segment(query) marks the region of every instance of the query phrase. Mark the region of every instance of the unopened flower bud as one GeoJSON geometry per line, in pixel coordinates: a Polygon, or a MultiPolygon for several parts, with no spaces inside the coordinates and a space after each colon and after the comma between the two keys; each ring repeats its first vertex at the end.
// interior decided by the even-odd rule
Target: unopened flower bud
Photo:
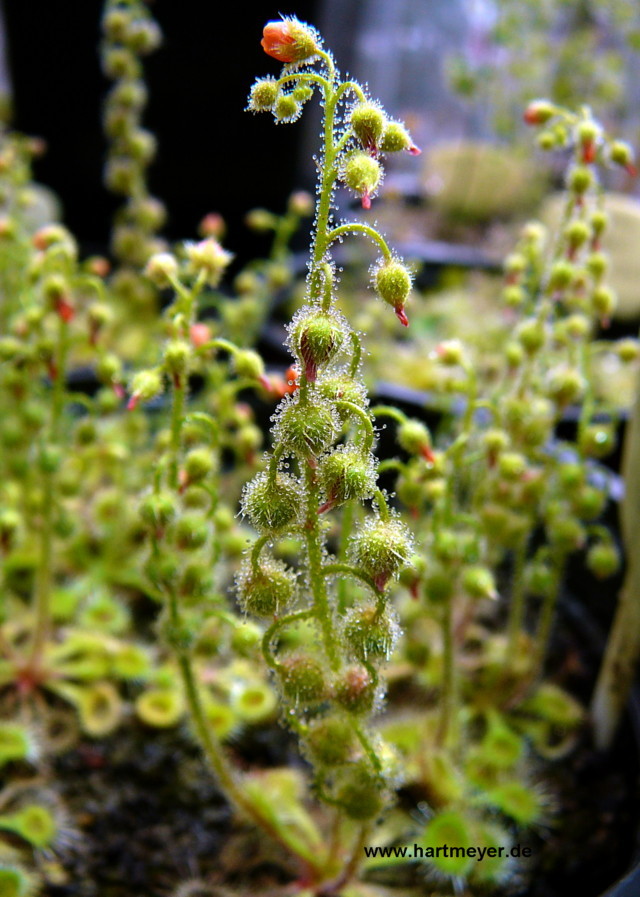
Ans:
{"type": "Polygon", "coordinates": [[[209,526],[206,517],[196,512],[190,512],[185,514],[174,524],[173,531],[173,539],[177,548],[184,551],[191,551],[196,550],[205,545],[209,534],[209,526]]]}
{"type": "Polygon", "coordinates": [[[285,611],[291,603],[294,595],[296,582],[295,573],[283,563],[271,557],[263,555],[255,567],[247,559],[243,564],[237,578],[237,587],[238,599],[242,608],[246,613],[263,618],[268,618],[285,611]]]}
{"type": "Polygon", "coordinates": [[[152,256],[147,263],[144,272],[145,276],[158,286],[162,288],[170,286],[172,278],[176,279],[178,272],[178,263],[175,257],[169,253],[160,253],[152,256]]]}
{"type": "Polygon", "coordinates": [[[131,410],[136,407],[139,401],[146,402],[158,396],[163,390],[163,383],[161,373],[159,369],[149,369],[140,372],[134,376],[131,385],[131,391],[132,395],[127,407],[131,410]]]}
{"type": "Polygon", "coordinates": [[[318,35],[314,29],[294,17],[287,17],[279,21],[271,21],[264,26],[261,46],[268,55],[283,63],[299,63],[314,59],[320,46],[318,35]]]}
{"type": "Polygon", "coordinates": [[[371,604],[352,608],[346,616],[343,633],[345,640],[353,654],[360,661],[371,663],[377,663],[387,659],[390,655],[397,639],[399,630],[396,624],[386,611],[381,612],[377,606],[371,604]]]}
{"type": "Polygon", "coordinates": [[[557,112],[557,107],[550,101],[543,99],[538,99],[529,103],[525,109],[523,116],[525,123],[529,125],[539,125],[544,124],[550,120],[557,112]]]}
{"type": "Polygon", "coordinates": [[[473,598],[485,598],[496,599],[498,595],[494,578],[492,573],[488,568],[481,566],[472,566],[464,569],[462,576],[462,586],[467,595],[473,598]]]}
{"type": "Polygon", "coordinates": [[[319,510],[319,514],[347,501],[355,499],[362,500],[368,498],[372,495],[376,485],[375,468],[372,456],[363,454],[357,446],[341,446],[323,458],[319,468],[319,477],[326,500],[319,510]]]}
{"type": "Polygon", "coordinates": [[[302,108],[301,105],[292,94],[286,93],[281,93],[276,100],[273,110],[274,115],[277,121],[288,123],[295,121],[300,114],[302,108]]]}
{"type": "Polygon", "coordinates": [[[293,653],[286,656],[281,660],[277,669],[277,673],[281,683],[283,694],[296,705],[311,705],[319,703],[327,697],[327,687],[324,664],[318,659],[306,653],[293,653]]]}
{"type": "Polygon", "coordinates": [[[346,763],[352,755],[355,745],[352,727],[347,720],[340,717],[327,716],[310,722],[305,738],[305,743],[313,762],[323,766],[337,766],[346,763]]]}
{"type": "Polygon", "coordinates": [[[287,449],[308,460],[312,460],[317,457],[334,442],[338,434],[338,418],[332,406],[304,403],[304,405],[298,399],[288,402],[283,406],[276,425],[276,436],[287,449]]]}
{"type": "Polygon", "coordinates": [[[210,237],[198,243],[191,243],[185,244],[185,252],[188,260],[190,273],[197,275],[203,275],[207,284],[212,287],[217,287],[226,268],[233,258],[233,254],[225,250],[214,238],[210,237]]]}
{"type": "Polygon", "coordinates": [[[365,102],[355,106],[349,117],[349,122],[354,134],[365,150],[375,151],[381,139],[385,125],[385,116],[383,111],[377,104],[370,102],[365,102]]]}
{"type": "Polygon", "coordinates": [[[250,92],[248,108],[252,111],[271,111],[277,99],[279,93],[279,89],[276,80],[271,78],[263,78],[257,80],[253,85],[250,92]]]}
{"type": "Polygon", "coordinates": [[[433,462],[434,458],[432,446],[431,436],[428,429],[424,424],[417,420],[410,419],[403,422],[399,427],[397,431],[397,439],[400,445],[403,449],[411,454],[420,455],[429,462],[433,462]]]}
{"type": "Polygon", "coordinates": [[[364,821],[373,819],[381,813],[386,803],[383,781],[368,765],[364,760],[346,766],[339,786],[337,790],[336,799],[349,817],[359,821],[364,821]]]}
{"type": "Polygon", "coordinates": [[[599,579],[605,579],[617,573],[621,565],[620,555],[614,543],[601,541],[592,545],[587,554],[586,562],[589,570],[599,579]]]}
{"type": "Polygon", "coordinates": [[[363,666],[351,666],[341,672],[334,683],[333,691],[336,702],[349,713],[356,715],[368,715],[372,710],[376,696],[376,686],[369,671],[363,666]]]}
{"type": "Polygon", "coordinates": [[[343,345],[346,335],[346,327],[344,321],[333,313],[319,312],[310,312],[294,319],[291,331],[291,345],[293,350],[299,357],[302,363],[306,378],[309,382],[315,382],[317,375],[318,366],[327,364],[333,359],[343,345]]]}
{"type": "Polygon", "coordinates": [[[418,155],[422,152],[413,142],[407,130],[404,125],[398,122],[391,121],[385,125],[380,142],[380,149],[384,152],[397,152],[406,151],[413,155],[418,155]]]}
{"type": "Polygon", "coordinates": [[[164,493],[160,492],[147,496],[142,502],[140,506],[139,512],[142,519],[147,525],[155,530],[162,530],[174,519],[176,512],[176,503],[175,499],[171,493],[164,493]]]}
{"type": "Polygon", "coordinates": [[[169,374],[175,377],[182,377],[188,370],[193,351],[191,346],[185,340],[171,340],[166,345],[164,349],[164,367],[169,374]]]}
{"type": "Polygon", "coordinates": [[[300,485],[294,477],[283,472],[278,472],[273,478],[268,471],[257,474],[244,488],[241,500],[242,512],[248,517],[255,528],[261,533],[281,533],[295,528],[298,521],[300,506],[300,485]]]}
{"type": "Polygon", "coordinates": [[[300,217],[308,217],[313,213],[314,207],[314,203],[313,198],[309,192],[300,190],[291,194],[287,204],[289,212],[300,217]]]}
{"type": "Polygon", "coordinates": [[[410,271],[401,261],[393,260],[380,261],[373,270],[373,286],[380,298],[394,309],[397,317],[404,326],[409,325],[404,308],[412,288],[412,279],[410,271]]]}
{"type": "Polygon", "coordinates": [[[355,151],[348,157],[342,173],[342,178],[346,186],[358,194],[361,198],[363,208],[368,210],[371,206],[371,197],[376,191],[380,183],[382,175],[382,168],[379,162],[364,151],[355,151]]]}
{"type": "Polygon", "coordinates": [[[569,172],[567,178],[567,188],[573,193],[580,197],[584,195],[594,185],[595,181],[594,175],[591,169],[583,165],[575,165],[569,172]]]}
{"type": "Polygon", "coordinates": [[[378,589],[384,589],[389,579],[396,575],[407,563],[411,556],[412,540],[408,530],[401,521],[393,517],[386,520],[379,517],[372,517],[365,521],[359,530],[352,536],[350,544],[350,553],[353,563],[374,580],[378,589]]]}

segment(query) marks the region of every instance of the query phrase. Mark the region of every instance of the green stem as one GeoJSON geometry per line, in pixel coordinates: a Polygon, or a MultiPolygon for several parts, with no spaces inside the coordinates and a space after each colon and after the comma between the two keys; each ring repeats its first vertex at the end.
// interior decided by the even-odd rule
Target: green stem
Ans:
{"type": "Polygon", "coordinates": [[[325,564],[323,567],[323,575],[328,576],[338,573],[344,573],[360,580],[370,587],[374,592],[377,597],[383,596],[385,594],[379,590],[371,578],[354,566],[344,563],[340,563],[325,564]]]}
{"type": "Polygon", "coordinates": [[[390,261],[393,256],[391,251],[387,243],[380,233],[372,227],[360,222],[350,222],[332,229],[327,236],[328,246],[341,236],[350,233],[359,233],[368,237],[379,246],[386,261],[390,261]]]}
{"type": "Polygon", "coordinates": [[[553,584],[544,597],[539,619],[535,640],[532,667],[532,680],[538,679],[542,674],[547,652],[562,580],[562,576],[565,560],[565,556],[557,553],[553,559],[553,584]]]}
{"type": "Polygon", "coordinates": [[[321,627],[325,651],[332,670],[338,670],[340,665],[337,647],[338,640],[336,636],[323,567],[323,545],[319,517],[316,510],[320,502],[320,490],[314,469],[307,465],[305,472],[307,503],[308,510],[305,531],[309,565],[309,575],[313,598],[314,613],[321,627]]]}
{"type": "Polygon", "coordinates": [[[171,419],[171,429],[169,467],[169,484],[172,489],[177,489],[179,485],[179,463],[181,444],[181,433],[185,415],[186,395],[185,379],[177,374],[174,379],[173,397],[171,419]]]}
{"type": "Polygon", "coordinates": [[[443,687],[439,725],[437,735],[437,741],[440,746],[445,746],[453,738],[455,727],[456,693],[456,682],[454,649],[453,626],[452,601],[448,598],[443,608],[442,630],[443,640],[443,687]]]}
{"type": "Polygon", "coordinates": [[[519,637],[523,627],[526,595],[524,572],[526,557],[527,542],[524,540],[519,543],[514,552],[512,581],[513,587],[509,609],[507,632],[507,643],[505,663],[507,668],[512,668],[515,664],[519,647],[519,637]]]}

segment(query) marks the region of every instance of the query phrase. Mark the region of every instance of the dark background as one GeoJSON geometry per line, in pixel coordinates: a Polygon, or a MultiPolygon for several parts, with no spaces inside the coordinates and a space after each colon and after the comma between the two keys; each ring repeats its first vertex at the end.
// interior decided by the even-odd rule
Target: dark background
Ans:
{"type": "MultiPolygon", "coordinates": [[[[166,234],[171,238],[194,238],[199,219],[209,211],[220,211],[229,222],[227,245],[241,256],[248,258],[264,244],[243,229],[242,219],[247,210],[258,205],[279,211],[292,188],[309,187],[309,167],[301,164],[299,148],[303,141],[304,123],[276,127],[271,114],[253,115],[245,111],[248,92],[256,76],[278,73],[279,64],[265,55],[260,46],[262,27],[268,21],[294,11],[268,2],[252,4],[193,0],[157,0],[149,6],[164,32],[164,46],[144,60],[150,100],[142,123],[158,136],[159,154],[150,169],[150,190],[167,204],[170,216],[166,234]]],[[[36,165],[36,179],[52,187],[63,200],[65,222],[80,240],[86,252],[106,250],[110,218],[118,203],[101,184],[106,145],[101,129],[101,103],[110,83],[101,74],[99,59],[101,0],[3,0],[14,101],[13,126],[21,132],[45,138],[49,151],[36,165]]],[[[315,25],[318,1],[295,0],[295,15],[315,25]]]]}

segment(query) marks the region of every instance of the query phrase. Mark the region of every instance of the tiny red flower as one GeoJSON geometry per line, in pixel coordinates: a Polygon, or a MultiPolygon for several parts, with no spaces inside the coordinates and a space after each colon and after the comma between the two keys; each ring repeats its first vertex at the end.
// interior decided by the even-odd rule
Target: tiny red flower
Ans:
{"type": "Polygon", "coordinates": [[[266,53],[281,62],[286,63],[298,63],[311,58],[316,54],[318,48],[315,32],[309,27],[295,18],[286,18],[280,21],[267,22],[263,30],[263,37],[261,45],[266,53]]]}

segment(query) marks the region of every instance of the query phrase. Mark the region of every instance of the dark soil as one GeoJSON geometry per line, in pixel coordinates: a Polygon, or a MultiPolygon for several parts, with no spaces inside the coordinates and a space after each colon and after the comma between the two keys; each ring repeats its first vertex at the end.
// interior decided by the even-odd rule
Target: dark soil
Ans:
{"type": "MultiPolygon", "coordinates": [[[[66,874],[64,883],[47,886],[44,897],[160,897],[225,894],[224,886],[237,886],[243,894],[291,881],[293,873],[258,833],[232,826],[230,811],[215,787],[196,746],[183,729],[156,733],[133,721],[106,742],[85,742],[56,760],[52,771],[55,787],[69,811],[71,824],[81,835],[60,858],[66,874]],[[186,882],[205,881],[213,890],[176,890],[186,882]]],[[[547,824],[525,838],[513,838],[533,848],[530,865],[499,894],[493,891],[489,897],[598,897],[629,868],[636,848],[640,800],[638,732],[628,717],[610,753],[595,753],[587,730],[570,756],[541,766],[538,785],[548,797],[551,810],[547,824]]],[[[591,690],[598,636],[581,622],[581,617],[570,604],[555,638],[553,654],[564,659],[554,679],[585,701],[591,690]]],[[[299,764],[291,737],[276,727],[250,733],[232,748],[241,767],[299,764]]],[[[405,873],[424,890],[424,870],[405,873]]]]}

